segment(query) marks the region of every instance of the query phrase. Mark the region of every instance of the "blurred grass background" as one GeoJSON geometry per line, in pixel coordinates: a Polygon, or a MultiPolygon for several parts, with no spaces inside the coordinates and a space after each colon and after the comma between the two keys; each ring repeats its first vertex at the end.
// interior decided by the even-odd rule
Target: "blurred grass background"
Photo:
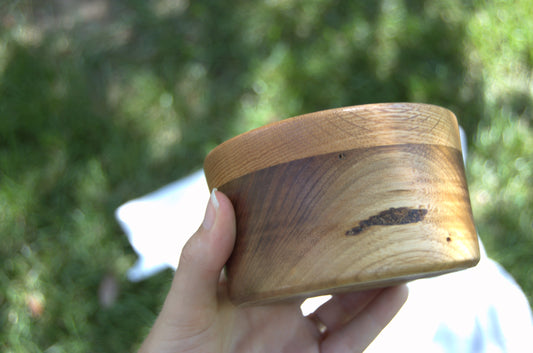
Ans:
{"type": "Polygon", "coordinates": [[[357,104],[393,101],[428,102],[454,110],[469,137],[468,177],[476,224],[490,256],[499,261],[510,271],[533,302],[533,126],[533,21],[533,3],[527,0],[509,1],[445,1],[383,0],[370,2],[310,0],[233,1],[230,5],[208,0],[96,0],[0,1],[0,350],[4,352],[110,352],[133,351],[144,338],[165,296],[172,275],[169,270],[141,283],[128,283],[124,274],[136,258],[112,213],[123,202],[142,195],[198,169],[208,151],[227,138],[269,122],[312,111],[357,104]],[[120,288],[117,299],[108,306],[98,300],[100,283],[114,277],[120,288]]]}

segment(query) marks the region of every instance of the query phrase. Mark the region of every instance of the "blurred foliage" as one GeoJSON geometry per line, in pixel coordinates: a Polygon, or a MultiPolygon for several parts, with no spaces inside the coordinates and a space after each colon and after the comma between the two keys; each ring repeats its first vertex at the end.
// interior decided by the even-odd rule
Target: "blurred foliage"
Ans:
{"type": "Polygon", "coordinates": [[[533,14],[533,4],[528,1],[443,1],[385,0],[368,2],[311,0],[307,1],[271,0],[260,2],[235,1],[229,6],[221,2],[205,0],[116,0],[36,1],[0,1],[0,302],[0,350],[7,352],[132,351],[140,343],[156,315],[172,276],[168,271],[141,283],[127,283],[124,274],[136,257],[113,217],[114,210],[122,203],[183,176],[200,167],[207,152],[223,140],[269,122],[312,111],[348,105],[390,101],[426,102],[444,106],[455,112],[469,137],[468,175],[477,227],[491,257],[501,262],[513,275],[532,301],[533,297],[533,197],[532,192],[533,24],[525,14],[533,14]],[[121,288],[118,300],[109,309],[99,305],[97,293],[101,279],[110,274],[117,277],[121,288]]]}

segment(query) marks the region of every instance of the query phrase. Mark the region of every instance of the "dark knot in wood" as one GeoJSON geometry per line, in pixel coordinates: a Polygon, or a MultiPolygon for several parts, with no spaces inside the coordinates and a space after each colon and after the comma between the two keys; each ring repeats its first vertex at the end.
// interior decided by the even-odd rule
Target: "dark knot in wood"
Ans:
{"type": "Polygon", "coordinates": [[[420,222],[424,219],[428,211],[422,208],[415,209],[406,207],[400,207],[398,208],[393,208],[383,211],[376,215],[372,216],[365,220],[359,222],[359,225],[349,230],[344,233],[348,236],[359,234],[372,226],[383,226],[400,225],[420,222]]]}

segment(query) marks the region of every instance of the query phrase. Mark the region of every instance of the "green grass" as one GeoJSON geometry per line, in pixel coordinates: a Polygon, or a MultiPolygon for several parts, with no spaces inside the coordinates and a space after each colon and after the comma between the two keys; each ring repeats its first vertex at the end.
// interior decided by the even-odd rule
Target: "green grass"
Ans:
{"type": "Polygon", "coordinates": [[[262,3],[236,1],[229,8],[216,1],[160,1],[121,0],[99,8],[99,2],[75,1],[24,1],[0,2],[0,351],[11,352],[49,352],[134,351],[147,332],[161,304],[173,274],[168,271],[136,285],[125,280],[125,273],[136,257],[112,215],[120,204],[179,178],[200,167],[207,152],[223,140],[268,122],[317,110],[371,102],[409,101],[439,104],[454,111],[469,135],[468,176],[476,224],[490,255],[510,270],[532,303],[533,297],[533,156],[533,24],[525,14],[533,13],[530,1],[403,1],[387,0],[371,2],[337,1],[269,1],[262,3]],[[99,283],[108,274],[118,277],[121,293],[112,308],[100,307],[97,294],[99,283]],[[28,302],[42,303],[42,313],[31,316],[28,302]]]}

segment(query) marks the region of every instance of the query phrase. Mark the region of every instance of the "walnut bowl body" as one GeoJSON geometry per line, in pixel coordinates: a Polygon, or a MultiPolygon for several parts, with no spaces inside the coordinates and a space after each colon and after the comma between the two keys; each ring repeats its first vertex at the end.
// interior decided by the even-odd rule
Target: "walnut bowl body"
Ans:
{"type": "Polygon", "coordinates": [[[237,223],[237,236],[234,250],[226,266],[230,298],[236,304],[249,304],[386,286],[418,278],[433,276],[474,266],[479,260],[479,252],[462,157],[458,125],[455,115],[448,110],[434,105],[406,103],[383,103],[334,109],[304,115],[267,125],[238,136],[219,145],[206,157],[204,168],[210,189],[217,188],[230,198],[235,208],[237,223]]]}

